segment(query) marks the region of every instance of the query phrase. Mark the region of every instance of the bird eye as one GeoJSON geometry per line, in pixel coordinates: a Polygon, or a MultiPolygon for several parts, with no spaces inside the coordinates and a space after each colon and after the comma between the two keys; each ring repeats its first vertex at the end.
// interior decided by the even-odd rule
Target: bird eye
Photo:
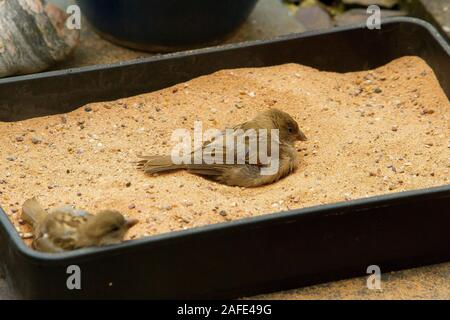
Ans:
{"type": "Polygon", "coordinates": [[[119,231],[121,229],[117,226],[114,226],[112,229],[113,232],[119,231]]]}
{"type": "Polygon", "coordinates": [[[294,132],[293,131],[292,127],[288,127],[288,132],[290,133],[294,132]]]}

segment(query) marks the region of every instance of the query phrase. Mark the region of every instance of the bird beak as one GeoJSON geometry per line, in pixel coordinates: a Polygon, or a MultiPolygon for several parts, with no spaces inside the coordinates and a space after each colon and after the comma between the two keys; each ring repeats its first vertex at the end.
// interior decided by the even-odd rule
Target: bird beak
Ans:
{"type": "Polygon", "coordinates": [[[135,225],[140,221],[137,219],[127,219],[125,223],[125,227],[128,229],[132,228],[135,225]]]}
{"type": "Polygon", "coordinates": [[[299,131],[299,134],[297,136],[297,140],[300,141],[306,141],[308,140],[305,134],[301,131],[299,131]]]}

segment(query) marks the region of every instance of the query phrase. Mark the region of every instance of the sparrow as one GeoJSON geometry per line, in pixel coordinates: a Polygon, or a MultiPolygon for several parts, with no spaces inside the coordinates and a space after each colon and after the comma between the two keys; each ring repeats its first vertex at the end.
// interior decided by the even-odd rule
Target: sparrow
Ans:
{"type": "Polygon", "coordinates": [[[135,219],[125,219],[120,212],[112,210],[103,210],[94,215],[84,211],[75,209],[70,206],[63,206],[50,212],[46,212],[34,197],[24,202],[22,209],[22,219],[32,227],[33,231],[33,248],[38,251],[53,253],[68,251],[87,247],[117,244],[123,241],[124,236],[129,229],[139,222],[135,219]]]}
{"type": "MultiPolygon", "coordinates": [[[[245,150],[244,161],[230,163],[226,161],[227,157],[227,134],[225,130],[202,145],[203,159],[200,163],[194,163],[195,151],[191,153],[191,163],[174,164],[171,156],[139,156],[142,160],[138,162],[138,168],[149,174],[183,169],[189,172],[229,186],[256,187],[273,183],[290,174],[298,168],[298,158],[295,146],[296,141],[306,141],[307,137],[299,128],[298,123],[286,112],[273,108],[260,113],[253,119],[233,127],[232,135],[235,142],[239,140],[245,142],[245,150]],[[248,151],[253,139],[257,139],[258,150],[265,147],[268,161],[262,161],[260,154],[252,155],[248,151]],[[275,155],[272,149],[272,140],[278,145],[277,170],[269,174],[261,169],[268,169],[275,161],[275,155]],[[204,162],[205,155],[222,159],[220,163],[204,162]],[[255,129],[256,134],[253,138],[243,137],[245,131],[255,129]],[[262,135],[260,129],[267,129],[267,134],[262,135]],[[277,129],[277,135],[273,135],[272,129],[277,129]]],[[[238,148],[229,151],[233,153],[232,158],[237,159],[238,148]]]]}

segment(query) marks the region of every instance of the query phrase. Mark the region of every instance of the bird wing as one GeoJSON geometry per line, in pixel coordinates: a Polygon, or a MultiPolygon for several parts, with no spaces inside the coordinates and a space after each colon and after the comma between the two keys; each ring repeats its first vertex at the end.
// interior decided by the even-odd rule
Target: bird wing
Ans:
{"type": "MultiPolygon", "coordinates": [[[[231,135],[227,135],[225,130],[208,141],[207,141],[201,146],[202,156],[204,163],[197,163],[200,165],[211,165],[214,160],[214,165],[237,164],[250,164],[260,166],[268,165],[270,162],[272,143],[270,132],[266,135],[262,135],[255,131],[255,135],[250,134],[242,129],[244,123],[233,128],[231,135]],[[260,154],[261,148],[265,149],[265,158],[260,154]],[[227,142],[229,143],[233,142],[231,151],[227,146],[227,142]],[[231,163],[227,163],[227,156],[234,161],[231,163]],[[233,156],[229,156],[229,152],[233,152],[233,156]],[[204,159],[211,159],[209,162],[204,159]],[[238,163],[238,159],[241,161],[238,163]]],[[[194,156],[198,149],[192,153],[192,163],[194,163],[194,156]]],[[[279,140],[274,137],[274,142],[279,144],[279,140]]]]}
{"type": "Polygon", "coordinates": [[[61,249],[63,251],[76,249],[79,241],[79,227],[86,222],[90,214],[80,215],[71,206],[65,206],[56,209],[49,213],[45,220],[42,223],[35,238],[34,245],[35,248],[41,251],[48,250],[52,250],[52,252],[56,252],[53,247],[61,249]]]}

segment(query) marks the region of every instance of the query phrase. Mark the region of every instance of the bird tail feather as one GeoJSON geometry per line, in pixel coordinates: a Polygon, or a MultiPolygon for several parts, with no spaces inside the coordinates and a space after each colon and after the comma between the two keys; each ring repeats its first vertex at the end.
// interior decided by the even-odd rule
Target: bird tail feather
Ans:
{"type": "Polygon", "coordinates": [[[33,226],[37,225],[40,221],[42,221],[46,214],[45,210],[42,207],[36,199],[37,198],[33,198],[25,201],[22,207],[22,214],[21,219],[33,226]]]}
{"type": "Polygon", "coordinates": [[[149,174],[153,174],[161,172],[184,169],[186,165],[178,164],[173,164],[171,156],[141,156],[142,160],[138,162],[138,168],[149,174]]]}

